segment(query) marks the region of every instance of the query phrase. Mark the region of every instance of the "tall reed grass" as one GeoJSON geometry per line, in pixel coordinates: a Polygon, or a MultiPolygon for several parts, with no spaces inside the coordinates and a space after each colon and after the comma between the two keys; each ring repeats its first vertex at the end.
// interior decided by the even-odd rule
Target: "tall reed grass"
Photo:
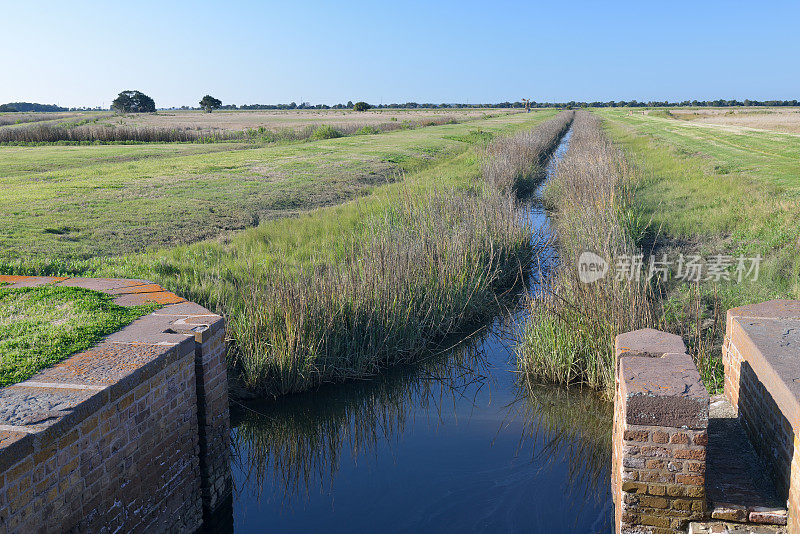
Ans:
{"type": "MultiPolygon", "coordinates": [[[[535,254],[544,246],[544,240],[535,236],[529,224],[520,221],[517,199],[494,180],[503,166],[483,166],[483,181],[470,189],[406,190],[366,220],[356,239],[346,240],[345,250],[336,256],[341,260],[317,259],[296,268],[282,265],[254,266],[248,278],[237,282],[236,298],[229,303],[229,330],[235,342],[234,366],[245,389],[272,396],[305,390],[316,384],[374,374],[385,365],[411,360],[449,335],[468,332],[469,327],[494,315],[498,309],[498,291],[514,285],[530,267],[535,254]]],[[[508,142],[496,145],[485,159],[495,157],[519,163],[510,170],[532,166],[544,160],[566,130],[572,114],[562,114],[536,128],[533,133],[520,133],[523,143],[508,142]],[[523,159],[506,152],[517,152],[521,143],[526,149],[523,159]]],[[[511,178],[522,179],[518,172],[511,178]]]]}
{"type": "Polygon", "coordinates": [[[491,315],[497,306],[496,289],[512,284],[530,264],[533,251],[531,228],[519,224],[516,202],[509,196],[488,189],[480,194],[460,194],[450,190],[419,195],[405,194],[399,204],[367,222],[363,244],[355,243],[339,264],[317,261],[293,271],[280,265],[254,271],[251,279],[242,282],[239,288],[241,298],[231,305],[229,327],[237,346],[235,364],[245,389],[274,396],[303,390],[315,384],[373,374],[387,364],[410,360],[441,338],[491,315]]]}
{"type": "MultiPolygon", "coordinates": [[[[256,141],[265,142],[315,140],[352,135],[368,134],[446,124],[454,124],[459,122],[458,117],[447,115],[413,121],[389,122],[374,125],[354,124],[339,125],[311,124],[302,128],[251,128],[239,131],[218,129],[200,130],[189,128],[173,128],[111,125],[107,124],[40,124],[0,129],[0,144],[91,143],[149,143],[192,142],[205,143],[227,141],[256,141]]],[[[7,120],[2,116],[0,122],[7,120]]]]}
{"type": "Polygon", "coordinates": [[[508,192],[515,191],[522,196],[531,192],[543,177],[544,165],[561,138],[569,128],[574,116],[573,110],[561,113],[532,130],[528,130],[515,135],[496,139],[486,145],[482,160],[482,170],[485,180],[495,188],[508,192]]]}
{"type": "Polygon", "coordinates": [[[614,276],[614,265],[640,253],[636,247],[636,237],[643,225],[632,198],[637,180],[636,170],[626,161],[624,154],[607,139],[597,118],[586,111],[577,111],[569,147],[546,190],[545,201],[554,212],[559,265],[541,291],[530,299],[530,318],[518,338],[518,366],[528,379],[567,384],[582,384],[611,393],[614,379],[614,337],[622,332],[656,325],[656,314],[653,304],[653,291],[647,281],[638,277],[614,276]],[[592,283],[582,283],[579,277],[578,262],[582,252],[592,252],[604,258],[610,267],[610,274],[592,283]]]}
{"type": "Polygon", "coordinates": [[[8,113],[0,114],[0,126],[12,125],[53,120],[62,119],[66,119],[78,116],[77,114],[59,113],[43,113],[39,112],[29,113],[15,113],[8,113]]]}

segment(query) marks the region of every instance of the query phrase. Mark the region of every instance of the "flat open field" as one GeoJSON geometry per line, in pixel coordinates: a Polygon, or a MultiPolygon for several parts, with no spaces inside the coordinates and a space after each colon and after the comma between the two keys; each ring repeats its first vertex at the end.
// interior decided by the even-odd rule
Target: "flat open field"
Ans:
{"type": "Polygon", "coordinates": [[[666,239],[682,243],[703,254],[726,253],[753,256],[760,254],[764,259],[760,281],[747,290],[758,290],[766,296],[800,297],[798,274],[800,265],[800,137],[791,134],[752,130],[733,131],[723,126],[637,115],[629,116],[620,111],[604,110],[599,112],[607,121],[615,138],[620,141],[635,163],[645,170],[648,177],[637,190],[637,201],[646,208],[653,225],[666,239]]]}
{"type": "MultiPolygon", "coordinates": [[[[553,114],[550,110],[527,114],[506,114],[494,118],[397,131],[376,135],[363,135],[311,142],[194,144],[190,143],[84,146],[0,146],[0,263],[29,265],[122,254],[192,242],[257,225],[261,220],[295,214],[315,207],[334,204],[365,193],[379,184],[398,179],[398,173],[412,170],[439,157],[456,154],[482,138],[476,131],[489,135],[509,131],[553,114]]],[[[225,116],[217,113],[197,116],[225,116]]]]}
{"type": "Polygon", "coordinates": [[[800,109],[793,107],[736,107],[732,108],[708,108],[674,109],[667,110],[675,118],[698,124],[707,124],[730,127],[731,132],[740,129],[752,129],[769,130],[788,133],[800,133],[800,109]]]}
{"type": "Polygon", "coordinates": [[[507,114],[512,110],[476,109],[385,109],[360,112],[349,110],[259,110],[254,111],[218,110],[211,113],[200,111],[176,111],[166,110],[151,114],[132,114],[112,117],[98,121],[98,124],[111,124],[125,126],[188,129],[203,131],[216,130],[235,131],[263,127],[267,129],[292,128],[301,129],[307,126],[324,124],[339,128],[369,126],[375,126],[389,122],[414,122],[434,119],[451,118],[458,121],[482,118],[488,115],[507,114]]]}
{"type": "Polygon", "coordinates": [[[520,112],[518,110],[461,108],[463,109],[374,109],[363,112],[347,110],[217,110],[212,113],[190,110],[160,110],[155,113],[135,114],[118,114],[107,111],[94,111],[51,113],[0,113],[0,127],[18,127],[35,124],[70,126],[79,125],[169,129],[202,132],[234,132],[262,128],[269,130],[289,129],[298,130],[311,126],[326,125],[347,130],[353,130],[365,126],[376,127],[387,123],[408,124],[419,124],[429,120],[438,122],[471,120],[520,112]]]}

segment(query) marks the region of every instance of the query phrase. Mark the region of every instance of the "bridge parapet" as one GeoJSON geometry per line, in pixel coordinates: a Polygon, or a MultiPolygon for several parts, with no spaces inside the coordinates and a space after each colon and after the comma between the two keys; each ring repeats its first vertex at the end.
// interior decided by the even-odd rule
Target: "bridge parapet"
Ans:
{"type": "Polygon", "coordinates": [[[788,528],[790,533],[800,533],[800,416],[800,301],[775,300],[728,310],[723,355],[725,371],[725,396],[730,402],[756,451],[767,466],[774,481],[780,498],[788,500],[788,528]]]}

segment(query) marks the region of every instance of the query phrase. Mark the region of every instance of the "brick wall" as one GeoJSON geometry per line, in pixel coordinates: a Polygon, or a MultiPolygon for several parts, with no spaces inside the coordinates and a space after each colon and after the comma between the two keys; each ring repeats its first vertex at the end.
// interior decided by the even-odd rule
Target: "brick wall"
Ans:
{"type": "Polygon", "coordinates": [[[798,432],[800,428],[800,406],[796,384],[800,373],[800,301],[776,300],[732,309],[728,311],[723,353],[725,373],[725,395],[737,411],[740,420],[757,452],[767,464],[781,498],[787,499],[789,533],[800,533],[800,453],[798,449],[798,432]]]}
{"type": "Polygon", "coordinates": [[[617,336],[612,465],[612,493],[615,503],[615,524],[617,533],[644,533],[663,534],[683,531],[690,520],[703,518],[705,511],[705,469],[709,399],[692,359],[687,355],[682,341],[679,337],[648,329],[644,329],[617,336]]]}
{"type": "Polygon", "coordinates": [[[26,279],[23,284],[58,283],[88,287],[115,294],[121,304],[141,303],[148,293],[172,303],[142,318],[91,349],[75,355],[21,383],[0,389],[0,532],[64,531],[93,532],[194,532],[207,514],[230,494],[229,430],[223,318],[140,280],[26,279]]]}

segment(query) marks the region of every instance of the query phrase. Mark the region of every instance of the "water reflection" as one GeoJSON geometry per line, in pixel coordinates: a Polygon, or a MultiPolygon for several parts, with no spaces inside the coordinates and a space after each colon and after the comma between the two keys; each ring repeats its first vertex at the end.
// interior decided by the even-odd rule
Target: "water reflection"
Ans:
{"type": "Polygon", "coordinates": [[[442,422],[445,411],[479,393],[486,383],[486,361],[476,342],[465,342],[453,350],[430,355],[418,364],[397,366],[372,379],[322,387],[314,391],[263,402],[234,403],[232,410],[233,423],[234,464],[245,477],[237,482],[240,486],[254,488],[261,494],[265,479],[270,477],[271,489],[285,501],[317,489],[324,491],[331,486],[340,465],[342,450],[354,456],[374,454],[378,443],[395,441],[403,434],[408,420],[423,414],[432,422],[442,422]]]}
{"type": "Polygon", "coordinates": [[[495,324],[488,333],[445,353],[429,357],[420,365],[398,367],[372,380],[322,388],[316,391],[268,402],[251,403],[234,409],[236,508],[233,515],[237,531],[254,531],[264,524],[280,525],[279,530],[301,530],[322,527],[335,531],[382,530],[396,532],[425,530],[448,531],[479,531],[489,528],[530,531],[532,521],[541,525],[539,532],[607,532],[610,527],[608,468],[610,464],[610,406],[589,393],[544,387],[525,392],[513,372],[502,329],[495,324]]]}

